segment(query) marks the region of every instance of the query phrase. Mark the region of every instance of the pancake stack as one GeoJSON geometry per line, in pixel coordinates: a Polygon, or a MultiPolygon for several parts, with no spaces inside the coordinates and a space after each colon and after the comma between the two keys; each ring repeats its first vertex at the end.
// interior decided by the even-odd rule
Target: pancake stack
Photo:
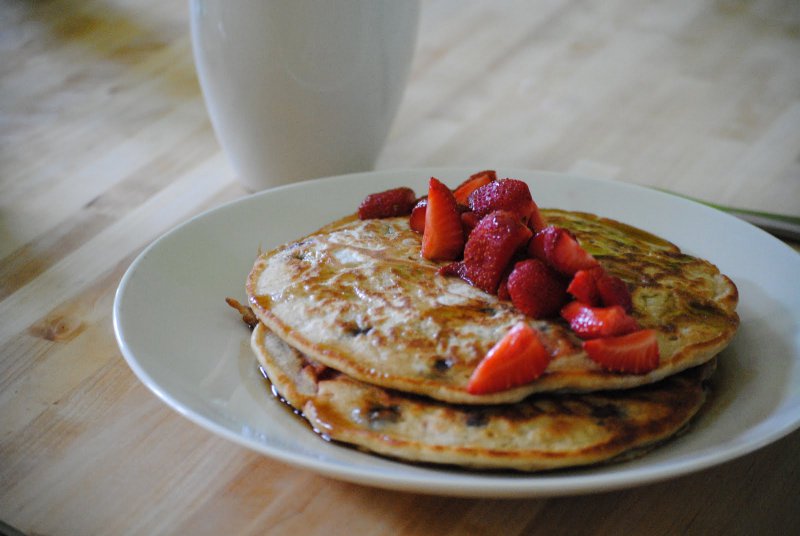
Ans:
{"type": "Polygon", "coordinates": [[[547,223],[568,229],[609,274],[621,278],[631,290],[632,315],[642,328],[656,331],[660,356],[656,369],[636,374],[608,371],[586,355],[581,340],[561,318],[532,319],[509,303],[458,278],[441,275],[442,263],[420,258],[421,235],[410,228],[408,216],[363,220],[351,215],[312,234],[259,255],[245,285],[250,305],[258,321],[252,335],[252,349],[276,392],[324,438],[395,459],[481,469],[537,471],[601,463],[640,454],[684,430],[703,405],[716,356],[730,342],[738,326],[736,286],[709,262],[684,254],[675,245],[631,226],[590,214],[550,209],[540,211],[547,223]],[[534,328],[552,358],[544,373],[534,381],[495,392],[477,395],[466,389],[472,373],[487,353],[512,327],[522,322],[534,328]]]}

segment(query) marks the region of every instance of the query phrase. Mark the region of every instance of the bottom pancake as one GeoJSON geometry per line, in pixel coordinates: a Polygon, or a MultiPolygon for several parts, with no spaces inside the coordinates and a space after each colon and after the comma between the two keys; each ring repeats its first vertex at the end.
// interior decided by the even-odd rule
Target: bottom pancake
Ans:
{"type": "Polygon", "coordinates": [[[383,455],[408,461],[455,465],[479,469],[511,469],[523,471],[537,471],[592,464],[641,453],[667,439],[682,429],[700,409],[706,398],[705,381],[713,371],[714,362],[684,372],[654,384],[630,390],[587,394],[535,395],[519,403],[489,406],[453,405],[362,383],[334,370],[314,363],[259,323],[252,335],[252,347],[277,393],[307,419],[315,431],[325,437],[383,455]]]}

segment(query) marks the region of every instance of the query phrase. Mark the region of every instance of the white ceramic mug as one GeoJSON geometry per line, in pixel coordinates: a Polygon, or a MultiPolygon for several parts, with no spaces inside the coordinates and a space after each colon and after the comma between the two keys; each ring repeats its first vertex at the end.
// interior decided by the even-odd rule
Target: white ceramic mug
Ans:
{"type": "Polygon", "coordinates": [[[419,12],[419,0],[190,0],[192,40],[195,61],[206,104],[216,135],[244,186],[253,191],[304,179],[372,169],[384,143],[403,94],[415,44],[419,12]]]}

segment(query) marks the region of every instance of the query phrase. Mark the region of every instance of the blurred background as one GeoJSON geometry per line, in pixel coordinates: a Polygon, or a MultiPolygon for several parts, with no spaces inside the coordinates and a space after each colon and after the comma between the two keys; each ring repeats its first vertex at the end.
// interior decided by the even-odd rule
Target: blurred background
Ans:
{"type": "MultiPolygon", "coordinates": [[[[793,0],[742,0],[643,2],[616,0],[601,2],[550,0],[525,1],[424,0],[419,40],[406,95],[377,166],[381,168],[439,165],[500,166],[566,171],[668,188],[706,200],[800,216],[800,3],[793,0]],[[759,188],[741,189],[745,181],[758,181],[759,188]]],[[[82,241],[153,195],[188,182],[202,183],[202,198],[189,201],[194,211],[242,195],[210,127],[194,71],[188,28],[188,4],[185,0],[143,1],[1,0],[0,5],[0,193],[2,208],[2,258],[22,246],[36,247],[37,241],[82,241]],[[37,202],[21,211],[18,201],[33,196],[37,202]]]]}

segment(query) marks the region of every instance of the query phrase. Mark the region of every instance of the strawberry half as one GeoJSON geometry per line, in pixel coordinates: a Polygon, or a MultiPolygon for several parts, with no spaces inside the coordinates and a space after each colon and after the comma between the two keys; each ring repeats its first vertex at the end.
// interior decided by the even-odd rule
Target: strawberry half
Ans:
{"type": "Polygon", "coordinates": [[[515,214],[507,211],[500,210],[491,213],[482,219],[471,233],[464,248],[463,271],[465,280],[484,291],[495,294],[502,278],[506,273],[512,258],[516,251],[527,243],[531,236],[531,231],[519,221],[515,214]]]}
{"type": "Polygon", "coordinates": [[[478,224],[480,220],[474,212],[470,211],[466,211],[461,213],[461,218],[464,235],[468,238],[471,233],[478,224]]]}
{"type": "Polygon", "coordinates": [[[517,215],[523,223],[527,223],[532,213],[537,210],[528,186],[525,182],[515,179],[504,179],[488,183],[472,192],[468,199],[470,209],[480,218],[496,210],[504,210],[509,211],[517,215]]]}
{"type": "Polygon", "coordinates": [[[537,204],[532,200],[532,208],[528,223],[529,228],[535,233],[545,228],[546,226],[546,222],[540,212],[537,204]]]}
{"type": "Polygon", "coordinates": [[[578,270],[573,277],[567,288],[567,292],[573,296],[578,301],[587,305],[596,306],[601,305],[600,294],[597,286],[597,282],[604,272],[600,266],[591,268],[578,270]]]}
{"type": "Polygon", "coordinates": [[[468,199],[471,193],[480,187],[497,180],[497,176],[495,170],[485,170],[472,175],[454,190],[454,196],[459,204],[468,205],[468,199]]]}
{"type": "Polygon", "coordinates": [[[623,280],[618,277],[607,273],[603,273],[597,280],[597,289],[602,303],[606,306],[619,305],[627,312],[632,312],[632,297],[627,285],[623,280]]]}
{"type": "Polygon", "coordinates": [[[598,306],[602,305],[607,307],[616,305],[620,306],[629,314],[632,310],[632,297],[627,285],[623,280],[616,276],[609,274],[600,266],[576,271],[568,287],[567,291],[579,301],[588,305],[598,306]]]}
{"type": "Polygon", "coordinates": [[[577,271],[600,265],[594,257],[581,247],[574,235],[566,229],[554,226],[549,226],[538,232],[530,242],[529,251],[530,255],[544,261],[559,272],[572,277],[577,271]]]}
{"type": "Polygon", "coordinates": [[[638,322],[626,313],[621,306],[601,307],[593,307],[574,301],[565,306],[561,311],[561,316],[568,321],[573,332],[583,339],[591,339],[601,337],[610,337],[627,334],[640,329],[638,322]]]}
{"type": "Polygon", "coordinates": [[[508,277],[507,284],[507,291],[514,306],[523,313],[536,319],[540,319],[556,315],[567,300],[566,285],[560,276],[539,259],[527,259],[516,264],[508,277]]]}
{"type": "Polygon", "coordinates": [[[424,258],[430,260],[454,260],[461,256],[464,245],[464,238],[460,216],[455,198],[449,188],[435,178],[431,177],[429,187],[421,252],[424,258]]]}
{"type": "Polygon", "coordinates": [[[404,187],[401,187],[385,191],[371,194],[366,197],[359,206],[358,215],[361,220],[377,218],[384,218],[401,216],[410,214],[416,203],[416,196],[411,188],[404,187]]]}
{"type": "Polygon", "coordinates": [[[660,359],[659,349],[655,330],[648,329],[617,337],[595,339],[583,342],[583,347],[590,358],[607,370],[624,373],[643,374],[652,371],[658,367],[660,359]]]}
{"type": "Polygon", "coordinates": [[[511,297],[508,291],[508,276],[507,278],[502,279],[498,286],[497,293],[497,297],[502,300],[506,300],[510,301],[511,297]]]}
{"type": "Polygon", "coordinates": [[[466,281],[467,280],[466,275],[464,263],[460,261],[443,265],[437,270],[437,274],[445,277],[449,276],[458,277],[466,281]]]}
{"type": "Polygon", "coordinates": [[[424,233],[427,204],[427,198],[423,198],[416,203],[411,212],[409,223],[411,229],[421,234],[424,233]]]}
{"type": "Polygon", "coordinates": [[[467,391],[471,394],[487,394],[505,390],[531,382],[543,374],[549,364],[551,357],[540,340],[536,331],[524,322],[520,322],[510,329],[501,340],[492,347],[473,372],[467,386],[467,391]]]}

